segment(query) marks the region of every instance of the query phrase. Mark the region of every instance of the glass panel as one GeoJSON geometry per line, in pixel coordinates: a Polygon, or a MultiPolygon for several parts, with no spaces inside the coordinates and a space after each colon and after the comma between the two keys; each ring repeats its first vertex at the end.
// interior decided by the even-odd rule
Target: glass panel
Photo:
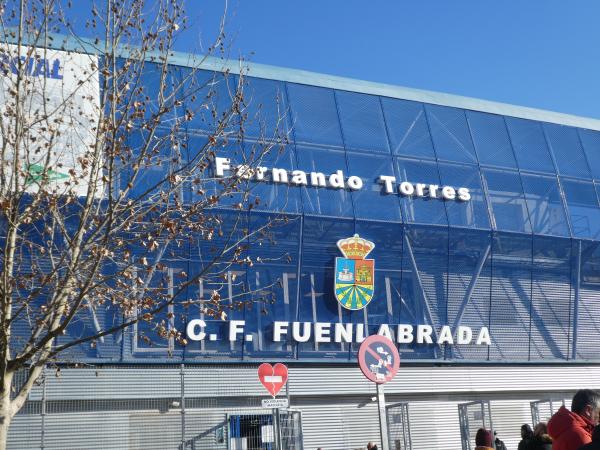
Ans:
{"type": "MultiPolygon", "coordinates": [[[[482,326],[488,327],[490,318],[490,294],[492,269],[491,258],[491,237],[489,232],[476,232],[469,230],[450,228],[449,233],[448,314],[448,323],[454,331],[459,325],[471,327],[473,334],[473,339],[476,340],[482,326]]],[[[469,359],[486,360],[488,356],[488,347],[475,345],[456,345],[446,348],[446,359],[469,359]]]]}
{"type": "Polygon", "coordinates": [[[543,177],[530,175],[522,175],[523,187],[532,225],[533,232],[539,234],[566,236],[570,236],[566,215],[563,206],[558,185],[556,178],[543,177]]]}
{"type": "Polygon", "coordinates": [[[255,175],[249,184],[250,203],[253,203],[254,209],[273,211],[283,211],[293,213],[302,212],[301,195],[301,190],[299,186],[274,181],[275,176],[272,169],[285,169],[290,175],[296,168],[295,154],[292,144],[284,147],[276,146],[267,151],[263,145],[246,141],[244,146],[246,158],[251,162],[253,167],[259,167],[264,177],[263,181],[258,181],[255,175]]]}
{"type": "Polygon", "coordinates": [[[490,170],[483,170],[482,173],[487,186],[487,189],[495,222],[496,229],[506,231],[531,232],[531,228],[529,220],[529,216],[520,178],[518,172],[513,172],[490,170]]]}
{"type": "Polygon", "coordinates": [[[394,176],[392,160],[391,156],[365,155],[353,153],[347,153],[349,169],[349,173],[355,176],[359,176],[363,181],[363,188],[352,193],[355,213],[355,217],[360,218],[386,220],[398,222],[401,221],[400,207],[398,190],[395,188],[393,193],[386,193],[385,186],[379,182],[379,175],[385,175],[394,176]]]}
{"type": "MultiPolygon", "coordinates": [[[[299,314],[298,319],[303,322],[324,322],[328,323],[345,322],[350,322],[349,312],[339,304],[334,295],[334,273],[335,257],[343,257],[336,245],[338,240],[352,236],[355,231],[353,222],[348,220],[311,217],[307,216],[304,220],[302,272],[300,280],[299,314]]],[[[348,357],[349,346],[333,342],[316,344],[313,337],[309,341],[298,345],[301,356],[308,357],[322,356],[327,357],[348,357]]]]}
{"type": "Polygon", "coordinates": [[[119,175],[121,189],[126,189],[130,183],[132,187],[129,192],[130,197],[148,201],[155,201],[160,192],[167,192],[180,194],[183,192],[172,188],[168,180],[168,176],[183,165],[187,160],[181,145],[186,139],[181,135],[171,135],[168,131],[157,130],[151,138],[146,130],[137,129],[128,136],[128,146],[133,155],[134,160],[129,160],[119,175]],[[133,167],[132,161],[139,162],[139,169],[136,173],[133,167]],[[146,156],[141,156],[144,151],[146,156]]]}
{"type": "MultiPolygon", "coordinates": [[[[373,298],[366,308],[367,316],[367,324],[371,325],[388,324],[399,324],[400,313],[404,307],[400,292],[401,278],[401,265],[403,242],[403,230],[400,224],[391,224],[387,222],[356,221],[356,231],[360,236],[373,242],[376,246],[367,257],[374,260],[376,275],[373,298]]],[[[354,314],[360,316],[358,323],[363,323],[365,318],[364,311],[358,311],[354,314]]]]}
{"type": "MultiPolygon", "coordinates": [[[[146,61],[142,64],[134,62],[135,68],[123,69],[125,59],[118,59],[117,64],[121,74],[118,78],[118,88],[123,90],[118,99],[119,104],[116,109],[129,108],[129,118],[133,120],[135,127],[147,122],[153,117],[160,115],[161,121],[160,127],[170,127],[176,114],[182,112],[174,106],[176,100],[181,100],[185,98],[185,93],[181,88],[179,81],[181,74],[181,67],[172,65],[166,66],[162,64],[146,61]],[[141,104],[134,113],[134,101],[141,104]],[[143,90],[133,89],[132,85],[138,87],[143,83],[143,90]],[[160,95],[162,91],[163,104],[160,104],[160,95]],[[130,87],[125,88],[126,84],[130,87]],[[140,119],[139,123],[136,117],[140,119]]],[[[110,106],[109,102],[104,106],[110,106]]]]}
{"type": "MultiPolygon", "coordinates": [[[[432,337],[435,343],[441,326],[447,324],[447,317],[448,229],[439,227],[411,226],[406,227],[402,264],[402,290],[403,308],[400,315],[400,323],[417,325],[424,324],[433,326],[434,330],[432,337]]],[[[443,350],[435,344],[404,344],[399,347],[402,358],[437,359],[443,358],[443,350]]]]}
{"type": "Polygon", "coordinates": [[[244,112],[247,116],[244,126],[245,135],[255,138],[263,138],[268,140],[276,137],[277,132],[281,135],[285,136],[289,130],[288,128],[289,114],[285,93],[285,86],[283,82],[262,79],[250,77],[246,77],[243,89],[244,95],[244,112]]]}
{"type": "Polygon", "coordinates": [[[530,354],[531,359],[566,359],[569,346],[571,307],[572,303],[571,280],[571,240],[539,236],[533,236],[532,294],[530,354]]]}
{"type": "Polygon", "coordinates": [[[540,123],[534,121],[510,117],[506,117],[506,121],[511,138],[514,151],[520,169],[546,172],[555,173],[554,165],[552,161],[540,123]]]}
{"type": "Polygon", "coordinates": [[[335,216],[352,216],[353,210],[350,193],[347,189],[333,188],[329,187],[330,182],[339,182],[341,178],[345,182],[348,173],[344,151],[322,150],[304,146],[296,146],[298,169],[306,172],[309,185],[301,187],[303,206],[304,212],[308,214],[317,214],[335,216]],[[319,187],[311,185],[313,178],[320,181],[325,180],[327,187],[319,187]],[[331,174],[335,174],[335,178],[331,178],[331,174]]]}
{"type": "MultiPolygon", "coordinates": [[[[574,268],[580,259],[581,263],[581,272],[578,307],[575,332],[577,337],[576,342],[576,354],[577,358],[597,360],[600,353],[600,341],[598,337],[600,333],[600,246],[598,242],[573,240],[574,268]]],[[[572,282],[578,283],[576,270],[572,282]]]]}
{"type": "Polygon", "coordinates": [[[588,162],[594,179],[600,179],[600,132],[598,131],[579,129],[579,133],[588,162]]]}
{"type": "MultiPolygon", "coordinates": [[[[222,126],[219,122],[232,108],[232,96],[236,94],[238,79],[237,75],[186,68],[182,68],[183,91],[185,95],[185,108],[189,111],[187,125],[188,130],[204,133],[211,132],[222,126]]],[[[239,132],[239,117],[233,116],[224,128],[228,132],[239,132]]]]}
{"type": "MultiPolygon", "coordinates": [[[[200,319],[206,322],[205,330],[207,337],[201,341],[190,341],[186,347],[186,357],[191,358],[209,355],[241,358],[244,341],[240,335],[235,343],[228,340],[229,325],[228,320],[245,320],[245,307],[249,299],[247,295],[248,290],[246,270],[238,266],[235,268],[230,265],[214,265],[209,272],[204,274],[198,282],[189,287],[188,296],[195,303],[187,310],[187,320],[200,319]],[[222,305],[224,315],[216,313],[217,309],[211,306],[216,293],[218,293],[219,301],[222,305]],[[210,339],[211,334],[217,335],[215,340],[210,339]],[[226,320],[222,320],[223,316],[226,320]]],[[[197,270],[200,265],[197,261],[190,261],[190,271],[195,275],[199,273],[197,270]]]]}
{"type": "Polygon", "coordinates": [[[487,204],[484,195],[481,183],[480,172],[476,166],[472,166],[438,163],[441,181],[443,186],[450,186],[456,189],[463,187],[468,188],[471,196],[469,201],[451,200],[445,201],[449,224],[473,228],[480,228],[489,229],[490,225],[487,204]]]}
{"type": "Polygon", "coordinates": [[[273,321],[284,321],[291,322],[295,320],[296,311],[297,273],[295,265],[284,266],[280,265],[261,264],[253,269],[248,275],[248,282],[250,290],[250,301],[244,310],[245,330],[246,335],[251,334],[253,340],[245,342],[245,356],[252,357],[264,357],[266,352],[282,357],[291,357],[295,345],[289,335],[280,342],[275,342],[273,334],[273,321]]]}
{"type": "Polygon", "coordinates": [[[398,184],[404,181],[412,183],[415,187],[415,195],[409,196],[401,196],[401,204],[404,220],[410,222],[444,225],[448,224],[443,200],[440,198],[431,198],[427,190],[429,185],[441,186],[436,163],[410,160],[398,158],[395,158],[395,162],[398,184]],[[422,184],[425,195],[421,197],[416,195],[417,189],[417,184],[422,184]]]}
{"type": "Polygon", "coordinates": [[[291,107],[293,128],[296,142],[312,143],[317,144],[339,146],[343,145],[335,99],[333,90],[324,88],[288,83],[288,94],[291,107]]]}
{"type": "Polygon", "coordinates": [[[587,161],[580,142],[579,137],[575,128],[562,125],[550,124],[546,123],[544,126],[549,145],[553,153],[558,168],[558,172],[563,175],[568,175],[585,178],[591,178],[591,176],[587,161]]]}
{"type": "MultiPolygon", "coordinates": [[[[245,210],[250,203],[254,203],[255,198],[249,199],[254,188],[262,189],[254,179],[237,179],[235,170],[238,165],[247,164],[254,167],[260,159],[260,155],[252,153],[252,146],[245,147],[240,143],[234,141],[226,145],[219,145],[204,151],[208,154],[212,154],[216,157],[229,159],[231,168],[223,170],[224,177],[217,177],[216,172],[216,163],[211,157],[210,161],[206,155],[208,167],[197,179],[192,181],[192,198],[193,202],[205,201],[208,205],[212,204],[216,207],[237,207],[241,204],[245,210]]],[[[189,144],[200,148],[206,144],[206,138],[202,136],[190,136],[189,144]]]]}
{"type": "Polygon", "coordinates": [[[377,96],[341,91],[336,91],[336,97],[345,145],[346,149],[353,150],[365,150],[371,152],[380,152],[389,153],[389,148],[382,109],[379,99],[377,96]]]}
{"type": "Polygon", "coordinates": [[[391,146],[393,155],[404,155],[435,159],[435,155],[423,104],[404,100],[391,99],[382,97],[381,99],[391,146]]]}
{"type": "Polygon", "coordinates": [[[561,182],[565,196],[571,220],[571,224],[573,232],[573,236],[587,238],[600,238],[600,209],[596,192],[592,183],[569,180],[562,178],[561,182]]]}
{"type": "Polygon", "coordinates": [[[185,191],[186,201],[190,195],[193,202],[204,201],[210,205],[213,201],[210,196],[220,196],[217,206],[223,207],[236,205],[241,203],[246,208],[273,211],[281,211],[294,213],[301,211],[301,198],[300,187],[284,182],[274,182],[274,169],[282,169],[287,173],[291,173],[296,167],[294,150],[292,145],[284,146],[271,146],[247,140],[243,146],[236,143],[232,143],[226,146],[215,146],[210,149],[206,148],[207,138],[189,134],[187,147],[193,152],[202,151],[201,156],[197,156],[192,153],[192,157],[205,158],[195,162],[194,166],[199,167],[204,163],[208,163],[208,168],[202,173],[195,174],[189,186],[192,192],[185,191]],[[224,177],[217,177],[215,172],[216,166],[211,156],[230,159],[229,169],[223,169],[224,177]],[[236,180],[232,178],[236,173],[236,166],[245,165],[250,167],[251,176],[247,179],[236,180]]]}
{"type": "Polygon", "coordinates": [[[531,292],[531,271],[532,245],[531,236],[518,234],[499,233],[493,238],[492,257],[493,275],[491,288],[490,333],[492,344],[490,348],[490,360],[529,360],[529,355],[531,292]]]}
{"type": "Polygon", "coordinates": [[[298,257],[299,252],[301,220],[301,216],[265,214],[253,212],[250,218],[250,228],[253,232],[249,238],[249,248],[248,253],[252,264],[248,270],[248,280],[250,303],[245,307],[246,333],[252,335],[252,341],[245,341],[245,355],[251,357],[263,357],[267,354],[273,354],[282,357],[291,357],[295,345],[288,334],[286,341],[278,342],[273,341],[273,322],[277,320],[290,322],[296,320],[297,302],[298,257]]]}
{"type": "Polygon", "coordinates": [[[517,169],[516,161],[504,119],[502,116],[472,111],[466,111],[473,139],[480,163],[517,169]]]}
{"type": "Polygon", "coordinates": [[[250,303],[245,307],[246,332],[253,335],[252,341],[245,343],[245,356],[254,357],[263,357],[267,354],[273,354],[282,357],[291,357],[295,346],[290,335],[283,342],[274,342],[273,337],[273,321],[296,321],[299,253],[301,223],[301,216],[274,214],[265,214],[254,212],[250,216],[250,228],[253,232],[249,239],[249,248],[248,252],[252,265],[248,273],[248,283],[250,290],[250,303]]]}
{"type": "Polygon", "coordinates": [[[426,105],[427,114],[435,149],[438,159],[451,161],[477,163],[477,159],[471,138],[464,111],[460,109],[433,105],[426,105]]]}

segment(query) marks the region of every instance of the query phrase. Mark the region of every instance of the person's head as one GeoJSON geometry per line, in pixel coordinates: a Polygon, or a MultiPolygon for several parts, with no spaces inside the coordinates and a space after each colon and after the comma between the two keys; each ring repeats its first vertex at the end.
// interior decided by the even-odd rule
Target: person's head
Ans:
{"type": "Polygon", "coordinates": [[[369,442],[367,445],[367,450],[377,450],[377,445],[372,442],[369,442]]]}
{"type": "Polygon", "coordinates": [[[529,424],[523,424],[521,427],[521,435],[522,439],[527,439],[532,437],[534,433],[529,424]]]}
{"type": "Polygon", "coordinates": [[[492,446],[493,438],[492,432],[483,428],[479,428],[476,434],[475,441],[476,446],[490,447],[492,446]]]}
{"type": "Polygon", "coordinates": [[[540,422],[535,426],[534,433],[535,436],[540,436],[546,434],[547,434],[547,424],[544,422],[540,422]]]}
{"type": "Polygon", "coordinates": [[[571,411],[586,418],[595,425],[597,425],[599,421],[600,405],[600,394],[594,390],[584,389],[576,392],[576,393],[572,400],[571,411]]]}

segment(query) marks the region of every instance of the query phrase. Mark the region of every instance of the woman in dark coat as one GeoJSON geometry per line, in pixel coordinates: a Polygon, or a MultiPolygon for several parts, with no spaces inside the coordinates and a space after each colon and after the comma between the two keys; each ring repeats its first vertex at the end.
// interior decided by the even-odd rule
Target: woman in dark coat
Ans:
{"type": "Polygon", "coordinates": [[[527,424],[523,424],[521,427],[521,435],[522,439],[518,445],[518,450],[531,450],[531,443],[533,439],[534,434],[532,428],[527,424]]]}
{"type": "Polygon", "coordinates": [[[552,439],[547,433],[547,428],[546,423],[540,422],[535,426],[533,439],[531,445],[530,450],[552,450],[552,439]]]}

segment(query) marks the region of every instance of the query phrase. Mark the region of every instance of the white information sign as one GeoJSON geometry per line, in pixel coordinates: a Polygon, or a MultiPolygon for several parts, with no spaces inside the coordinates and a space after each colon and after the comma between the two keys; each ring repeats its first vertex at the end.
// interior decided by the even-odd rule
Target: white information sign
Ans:
{"type": "Polygon", "coordinates": [[[288,408],[289,406],[289,400],[286,398],[270,398],[268,399],[263,399],[262,402],[262,407],[265,408],[269,409],[284,408],[288,408]]]}

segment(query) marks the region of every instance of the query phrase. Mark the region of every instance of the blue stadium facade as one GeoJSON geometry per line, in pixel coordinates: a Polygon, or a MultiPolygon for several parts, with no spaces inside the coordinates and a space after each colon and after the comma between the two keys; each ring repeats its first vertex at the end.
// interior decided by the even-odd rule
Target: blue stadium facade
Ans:
{"type": "MultiPolygon", "coordinates": [[[[291,369],[288,397],[301,413],[304,446],[336,449],[358,448],[373,437],[378,424],[372,386],[360,374],[355,361],[359,343],[334,338],[336,324],[351,324],[355,334],[375,334],[388,324],[393,340],[399,339],[399,326],[430,326],[434,342],[449,326],[454,343],[399,343],[402,366],[396,381],[385,386],[389,402],[402,402],[402,448],[469,448],[471,424],[485,425],[488,415],[509,446],[517,446],[520,425],[534,417],[544,419],[539,399],[566,399],[578,387],[600,387],[600,237],[600,121],[478,100],[251,64],[244,83],[249,117],[259,112],[263,122],[248,122],[243,143],[225,147],[217,156],[234,167],[262,136],[272,134],[279,118],[290,139],[284,149],[265,156],[261,164],[287,173],[287,182],[268,169],[263,180],[249,181],[252,195],[260,199],[255,208],[241,215],[230,207],[239,200],[230,197],[220,204],[225,237],[241,219],[241,229],[253,230],[276,219],[278,223],[260,244],[249,237],[247,253],[255,265],[223,268],[225,285],[199,281],[181,294],[182,299],[207,300],[216,288],[225,302],[247,301],[245,307],[231,309],[226,320],[205,318],[198,306],[174,306],[161,313],[170,326],[183,331],[193,321],[203,320],[204,340],[190,340],[186,346],[156,337],[151,325],[143,323],[67,354],[64,361],[91,364],[94,370],[64,367],[62,381],[49,379],[49,389],[34,388],[30,407],[17,417],[13,430],[14,448],[32,448],[54,435],[59,449],[73,421],[85,432],[72,441],[79,448],[148,448],[233,449],[235,439],[245,439],[241,426],[244,415],[265,394],[255,377],[255,366],[262,362],[287,362],[291,369]],[[335,297],[336,259],[342,256],[337,242],[357,235],[374,243],[374,294],[367,307],[349,311],[335,297]],[[338,175],[345,187],[290,181],[295,171],[338,175]],[[47,433],[32,436],[39,419],[37,407],[46,400],[56,406],[47,433]],[[293,336],[293,322],[307,323],[314,336],[303,342],[293,336]],[[459,327],[473,330],[473,343],[457,344],[459,327]],[[489,331],[490,345],[474,343],[481,329],[489,331]],[[325,339],[314,339],[316,324],[328,324],[325,339]],[[234,321],[244,321],[244,330],[230,338],[234,321]],[[414,187],[410,195],[399,188],[405,182],[414,187]],[[466,189],[469,197],[457,198],[461,188],[466,189]],[[431,435],[432,417],[439,435],[431,435]]],[[[183,277],[198,274],[211,259],[221,236],[209,244],[201,240],[178,247],[171,267],[183,277]]],[[[215,81],[217,107],[227,107],[227,83],[237,82],[236,68],[210,59],[196,77],[215,81]]],[[[210,119],[197,114],[180,138],[190,150],[201,148],[210,132],[210,119]]],[[[78,336],[119,318],[110,310],[77,322],[68,332],[78,336]]],[[[190,72],[187,55],[174,55],[171,76],[176,81],[190,72]]],[[[136,189],[143,191],[163,169],[147,169],[136,189]]],[[[149,68],[147,86],[159,81],[149,68]]],[[[183,194],[183,200],[194,198],[191,185],[183,194]]]]}
{"type": "MultiPolygon", "coordinates": [[[[227,295],[234,297],[276,282],[275,302],[231,312],[229,319],[245,321],[253,341],[227,341],[228,323],[207,321],[207,332],[217,333],[217,340],[192,343],[185,348],[158,342],[146,347],[136,337],[139,329],[101,345],[80,357],[116,361],[126,361],[168,358],[188,361],[276,359],[346,361],[355,359],[357,344],[272,341],[273,321],[365,324],[367,334],[376,333],[380,324],[428,324],[438,331],[443,325],[490,329],[491,346],[466,346],[401,344],[399,349],[404,360],[460,362],[524,362],[597,360],[599,344],[593,337],[600,327],[600,276],[597,271],[600,263],[600,131],[596,121],[436,94],[255,66],[246,79],[246,96],[252,99],[250,109],[259,109],[268,128],[284,112],[291,143],[263,160],[265,166],[330,174],[341,170],[344,178],[361,177],[363,186],[359,190],[274,183],[268,176],[251,187],[261,204],[243,218],[250,230],[284,214],[287,223],[274,228],[272,245],[249,246],[249,256],[270,262],[235,271],[236,283],[229,283],[227,295]],[[351,311],[340,308],[334,294],[334,261],[340,255],[336,241],[357,234],[374,242],[375,296],[365,310],[351,311]],[[404,181],[439,186],[464,186],[470,193],[469,201],[403,195],[396,186],[404,181]],[[388,194],[380,175],[395,177],[394,192],[388,194]],[[286,80],[253,77],[254,72],[286,80]]],[[[209,251],[200,245],[178,250],[183,270],[192,275],[204,265],[209,251]]],[[[189,149],[201,145],[208,129],[201,115],[190,122],[185,138],[189,149]]],[[[250,148],[261,133],[260,126],[249,124],[243,146],[250,148]]],[[[175,310],[180,330],[200,312],[175,310]]],[[[187,292],[188,298],[205,298],[212,289],[201,284],[187,292]]],[[[231,147],[221,153],[233,163],[244,150],[231,147]]],[[[191,68],[173,66],[173,78],[191,68]]],[[[147,171],[144,182],[152,182],[153,171],[147,171]]],[[[212,71],[200,72],[198,77],[213,77],[212,71]]],[[[231,213],[223,207],[224,223],[231,213]]]]}

